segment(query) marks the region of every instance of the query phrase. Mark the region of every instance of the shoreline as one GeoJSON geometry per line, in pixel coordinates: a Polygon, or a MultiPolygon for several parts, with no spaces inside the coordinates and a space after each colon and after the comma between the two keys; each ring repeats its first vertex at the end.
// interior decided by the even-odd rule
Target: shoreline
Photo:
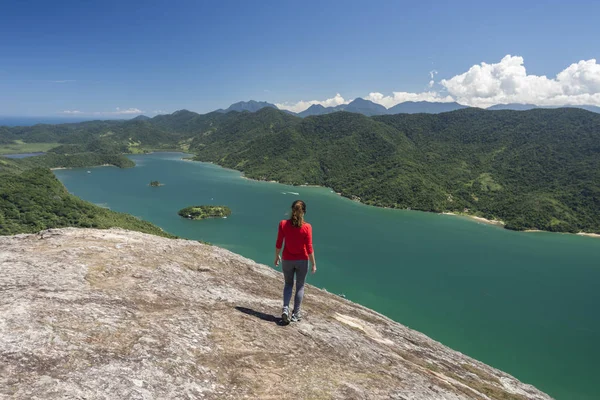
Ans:
{"type": "Polygon", "coordinates": [[[447,215],[463,217],[479,222],[486,223],[484,224],[499,226],[504,227],[505,225],[504,221],[498,220],[492,220],[477,216],[461,213],[447,212],[437,213],[440,215],[447,215]]]}
{"type": "MultiPolygon", "coordinates": [[[[222,168],[233,171],[239,172],[241,173],[240,177],[243,179],[244,179],[256,182],[269,183],[274,183],[281,184],[283,183],[273,180],[268,180],[270,181],[250,178],[244,175],[244,173],[238,170],[233,169],[225,167],[220,167],[222,168]]],[[[296,187],[297,186],[291,185],[288,186],[296,187]]],[[[219,165],[217,164],[211,163],[211,164],[215,165],[219,165]]],[[[197,162],[196,160],[192,160],[192,161],[196,161],[197,162]]]]}
{"type": "Polygon", "coordinates": [[[600,234],[595,233],[579,232],[575,234],[579,236],[585,236],[589,237],[600,238],[600,234]]]}
{"type": "Polygon", "coordinates": [[[50,168],[51,171],[60,170],[80,169],[90,168],[105,167],[116,167],[115,165],[109,164],[103,164],[101,165],[90,166],[78,167],[58,167],[50,168]]]}
{"type": "MultiPolygon", "coordinates": [[[[272,180],[261,180],[247,177],[243,172],[235,169],[224,167],[212,162],[195,160],[193,159],[187,159],[190,161],[207,163],[216,165],[222,168],[234,171],[239,172],[241,178],[253,181],[267,183],[276,183],[296,187],[315,187],[328,189],[339,196],[361,204],[367,206],[371,206],[362,202],[361,200],[355,197],[348,197],[344,196],[339,192],[335,192],[334,189],[319,185],[291,185],[272,180]]],[[[477,216],[462,213],[448,212],[436,213],[439,215],[446,215],[464,217],[473,221],[474,222],[479,222],[494,226],[505,228],[505,222],[498,220],[492,220],[477,216]]],[[[556,233],[571,234],[579,236],[583,236],[596,238],[600,238],[600,234],[584,232],[579,232],[574,234],[569,232],[556,232],[533,229],[527,229],[529,230],[517,231],[514,232],[533,233],[539,232],[548,233],[556,233]]],[[[374,207],[388,209],[393,209],[390,207],[385,207],[373,206],[374,207]]],[[[416,211],[420,210],[401,209],[397,210],[416,211]]],[[[421,211],[425,213],[429,211],[421,211]]]]}

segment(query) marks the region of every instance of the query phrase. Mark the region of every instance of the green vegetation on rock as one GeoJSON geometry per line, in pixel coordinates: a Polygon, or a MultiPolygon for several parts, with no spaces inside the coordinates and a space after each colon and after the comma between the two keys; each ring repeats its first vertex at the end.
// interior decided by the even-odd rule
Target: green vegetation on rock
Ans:
{"type": "Polygon", "coordinates": [[[163,184],[162,184],[158,181],[151,181],[150,184],[151,187],[156,187],[163,186],[163,184]]]}
{"type": "MultiPolygon", "coordinates": [[[[86,143],[66,144],[55,146],[45,155],[20,159],[11,159],[0,157],[0,235],[8,235],[20,233],[31,233],[50,228],[71,227],[83,227],[104,228],[117,227],[169,237],[173,237],[154,225],[127,214],[119,213],[94,205],[69,194],[65,187],[56,178],[49,168],[66,168],[111,165],[123,168],[136,165],[131,160],[119,153],[119,145],[108,140],[97,138],[86,143]]],[[[31,128],[36,134],[40,134],[36,126],[31,128]]]]}
{"type": "Polygon", "coordinates": [[[9,154],[32,153],[45,152],[49,150],[54,147],[58,146],[58,143],[26,143],[20,140],[9,141],[3,142],[0,138],[0,154],[9,154]]]}
{"type": "MultiPolygon", "coordinates": [[[[130,151],[142,152],[148,149],[178,149],[195,153],[197,160],[208,161],[244,172],[250,178],[293,184],[315,184],[329,187],[349,198],[357,198],[370,205],[438,212],[464,213],[504,221],[509,229],[537,229],[566,232],[600,232],[600,115],[579,109],[538,109],[527,111],[493,111],[466,109],[439,114],[402,114],[371,117],[345,112],[300,118],[266,106],[254,113],[233,111],[228,113],[214,112],[202,115],[185,110],[152,118],[126,121],[94,121],[75,124],[41,125],[30,127],[0,127],[0,143],[13,143],[16,139],[26,143],[58,142],[62,145],[53,151],[55,155],[28,162],[59,166],[78,166],[89,162],[98,163],[97,155],[80,155],[90,153],[113,157],[130,151]]],[[[128,166],[125,160],[115,158],[106,164],[128,166]]]]}
{"type": "Polygon", "coordinates": [[[32,233],[51,228],[70,227],[105,228],[116,227],[148,233],[166,237],[173,237],[155,225],[124,213],[119,213],[103,208],[82,200],[70,194],[52,172],[46,168],[33,168],[23,170],[24,165],[13,165],[9,167],[2,162],[0,170],[0,235],[11,235],[21,233],[32,233]]]}
{"type": "Polygon", "coordinates": [[[66,154],[56,154],[50,153],[40,156],[23,159],[23,163],[28,166],[33,167],[60,168],[79,168],[95,166],[106,166],[110,165],[122,168],[134,167],[136,163],[121,154],[105,154],[86,152],[88,153],[66,154]]]}
{"type": "Polygon", "coordinates": [[[272,124],[264,124],[249,131],[229,129],[217,135],[198,136],[192,144],[191,151],[197,154],[196,159],[243,171],[250,178],[294,184],[316,184],[329,187],[349,198],[358,197],[366,204],[389,207],[438,212],[465,212],[469,214],[504,221],[510,230],[536,229],[565,232],[600,232],[600,115],[575,109],[488,112],[484,110],[468,109],[435,115],[418,114],[369,117],[341,112],[302,119],[282,115],[275,110],[263,109],[253,115],[239,115],[238,122],[247,125],[271,114],[272,124]]]}
{"type": "Polygon", "coordinates": [[[221,218],[229,216],[231,214],[231,210],[225,206],[212,206],[203,205],[199,206],[192,206],[181,209],[177,214],[183,217],[191,219],[198,220],[209,218],[221,218]]]}

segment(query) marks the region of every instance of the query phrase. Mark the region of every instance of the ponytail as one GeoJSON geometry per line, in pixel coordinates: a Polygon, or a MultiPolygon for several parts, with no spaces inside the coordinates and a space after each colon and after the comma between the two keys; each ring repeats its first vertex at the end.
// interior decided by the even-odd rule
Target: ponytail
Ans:
{"type": "Polygon", "coordinates": [[[304,215],[306,212],[306,204],[301,200],[296,200],[292,205],[292,210],[291,221],[293,226],[296,227],[300,227],[303,225],[304,221],[304,215]]]}

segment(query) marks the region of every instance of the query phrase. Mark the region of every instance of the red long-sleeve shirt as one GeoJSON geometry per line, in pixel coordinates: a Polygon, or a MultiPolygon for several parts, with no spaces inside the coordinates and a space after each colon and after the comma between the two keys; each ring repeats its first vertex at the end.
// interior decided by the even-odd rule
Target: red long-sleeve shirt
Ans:
{"type": "Polygon", "coordinates": [[[295,227],[290,220],[283,220],[279,223],[278,234],[276,244],[276,249],[281,249],[285,239],[285,245],[282,256],[282,260],[309,260],[309,255],[313,253],[312,240],[312,226],[308,223],[304,222],[301,227],[295,227]]]}

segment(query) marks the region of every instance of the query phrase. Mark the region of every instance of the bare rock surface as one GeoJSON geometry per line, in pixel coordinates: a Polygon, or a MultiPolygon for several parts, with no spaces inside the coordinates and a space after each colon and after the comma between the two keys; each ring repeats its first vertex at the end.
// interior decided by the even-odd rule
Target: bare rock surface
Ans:
{"type": "Polygon", "coordinates": [[[173,240],[119,229],[99,230],[70,228],[0,238],[0,398],[31,399],[446,399],[550,399],[547,395],[502,372],[470,358],[360,305],[310,286],[306,290],[304,321],[281,327],[278,314],[281,306],[282,275],[274,270],[220,248],[186,240],[173,240]]]}

